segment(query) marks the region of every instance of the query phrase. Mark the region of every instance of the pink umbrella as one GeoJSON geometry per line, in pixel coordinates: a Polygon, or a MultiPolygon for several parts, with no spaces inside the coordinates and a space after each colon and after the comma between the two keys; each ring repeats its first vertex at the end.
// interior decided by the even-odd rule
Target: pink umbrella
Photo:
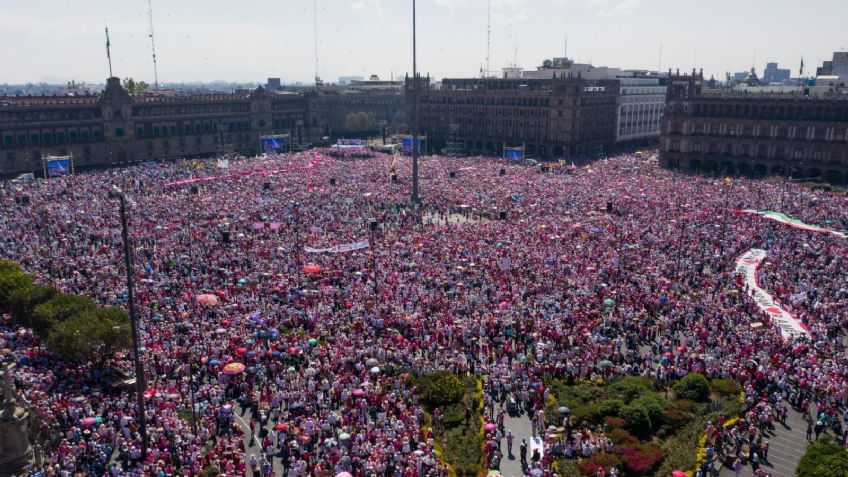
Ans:
{"type": "Polygon", "coordinates": [[[197,296],[197,302],[204,306],[210,307],[218,305],[219,301],[218,297],[213,294],[202,294],[197,296]]]}
{"type": "Polygon", "coordinates": [[[350,473],[346,472],[341,472],[335,475],[337,476],[334,477],[353,477],[350,473]]]}
{"type": "Polygon", "coordinates": [[[82,420],[82,423],[84,427],[88,427],[93,425],[96,423],[96,419],[92,417],[89,417],[82,420]]]}
{"type": "Polygon", "coordinates": [[[492,423],[487,423],[486,425],[485,423],[484,429],[487,431],[491,431],[496,429],[497,428],[496,424],[492,423]]]}
{"type": "Polygon", "coordinates": [[[352,394],[357,397],[361,397],[365,395],[365,391],[361,389],[355,389],[352,394]]]}
{"type": "Polygon", "coordinates": [[[682,471],[678,470],[674,470],[672,473],[672,477],[687,477],[686,473],[682,471]]]}
{"type": "Polygon", "coordinates": [[[236,375],[242,373],[246,368],[244,364],[236,362],[231,362],[224,366],[223,370],[224,374],[229,375],[236,375]]]}

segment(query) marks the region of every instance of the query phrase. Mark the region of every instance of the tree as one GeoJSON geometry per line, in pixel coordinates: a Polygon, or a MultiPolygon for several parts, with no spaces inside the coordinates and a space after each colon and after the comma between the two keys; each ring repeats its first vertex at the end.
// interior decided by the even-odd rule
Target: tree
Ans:
{"type": "Polygon", "coordinates": [[[0,312],[8,311],[9,307],[9,297],[18,290],[32,285],[33,282],[31,277],[23,272],[18,268],[9,267],[3,264],[4,268],[0,268],[0,312]]]}
{"type": "Polygon", "coordinates": [[[37,306],[50,300],[55,296],[56,290],[49,286],[33,284],[19,289],[11,294],[8,299],[9,304],[8,308],[16,324],[28,327],[32,327],[32,314],[37,306]]]}
{"type": "Polygon", "coordinates": [[[48,346],[51,351],[61,358],[69,361],[82,362],[92,361],[101,366],[118,352],[129,347],[131,340],[131,329],[127,312],[121,308],[110,307],[108,308],[98,308],[79,313],[58,324],[51,329],[47,341],[48,346]]]}
{"type": "Polygon", "coordinates": [[[61,323],[75,316],[95,309],[95,305],[92,300],[86,297],[78,295],[59,293],[47,301],[35,307],[31,316],[31,323],[34,330],[40,337],[47,337],[51,329],[61,323]]]}
{"type": "Polygon", "coordinates": [[[133,78],[129,77],[123,80],[123,86],[125,90],[129,93],[133,95],[139,94],[145,91],[149,86],[146,82],[142,81],[136,82],[133,78]]]}
{"type": "Polygon", "coordinates": [[[826,435],[821,439],[812,443],[808,446],[806,451],[802,456],[796,469],[796,477],[848,477],[848,451],[835,443],[830,436],[826,435]]]}
{"type": "Polygon", "coordinates": [[[375,127],[374,124],[374,118],[370,113],[364,112],[358,112],[354,113],[350,113],[346,116],[345,123],[345,129],[349,131],[361,132],[368,131],[373,131],[375,127]]]}

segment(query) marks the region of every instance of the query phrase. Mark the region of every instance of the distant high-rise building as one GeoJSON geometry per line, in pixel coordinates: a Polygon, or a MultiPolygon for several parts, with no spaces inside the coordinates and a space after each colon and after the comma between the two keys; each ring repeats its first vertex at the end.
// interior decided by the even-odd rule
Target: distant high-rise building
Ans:
{"type": "Polygon", "coordinates": [[[838,76],[841,82],[848,84],[848,52],[834,52],[832,60],[823,62],[822,67],[817,68],[816,76],[838,76]]]}
{"type": "Polygon", "coordinates": [[[281,79],[279,78],[268,78],[267,81],[267,89],[272,90],[279,90],[282,88],[281,83],[281,79]]]}
{"type": "Polygon", "coordinates": [[[763,73],[761,83],[766,85],[773,84],[788,84],[790,80],[790,69],[782,69],[778,68],[778,63],[774,62],[768,62],[763,73]]]}
{"type": "Polygon", "coordinates": [[[341,85],[346,85],[350,84],[355,81],[363,81],[365,77],[361,76],[340,76],[338,79],[338,83],[341,85]]]}

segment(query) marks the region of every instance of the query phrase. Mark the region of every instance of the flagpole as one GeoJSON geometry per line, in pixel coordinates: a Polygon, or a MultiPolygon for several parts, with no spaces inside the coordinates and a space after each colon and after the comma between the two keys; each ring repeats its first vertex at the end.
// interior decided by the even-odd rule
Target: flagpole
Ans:
{"type": "Polygon", "coordinates": [[[111,58],[110,51],[110,44],[108,27],[105,27],[106,40],[106,49],[109,68],[109,78],[113,77],[111,58]]]}

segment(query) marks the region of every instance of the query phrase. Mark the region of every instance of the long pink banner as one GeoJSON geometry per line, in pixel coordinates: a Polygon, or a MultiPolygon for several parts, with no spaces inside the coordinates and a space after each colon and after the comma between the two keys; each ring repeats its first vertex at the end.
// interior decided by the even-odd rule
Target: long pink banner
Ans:
{"type": "Polygon", "coordinates": [[[254,176],[275,174],[283,172],[288,172],[313,169],[322,158],[320,152],[316,152],[312,160],[303,167],[294,167],[274,169],[264,169],[257,171],[253,171],[214,176],[209,176],[172,182],[164,184],[164,187],[178,187],[200,183],[245,178],[254,176]]]}

